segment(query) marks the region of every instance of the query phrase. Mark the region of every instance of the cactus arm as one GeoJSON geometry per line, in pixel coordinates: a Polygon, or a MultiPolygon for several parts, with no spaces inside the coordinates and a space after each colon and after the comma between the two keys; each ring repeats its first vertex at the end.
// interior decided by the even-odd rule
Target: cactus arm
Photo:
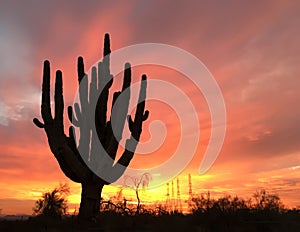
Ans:
{"type": "Polygon", "coordinates": [[[96,123],[96,130],[99,137],[100,138],[104,134],[107,121],[106,116],[107,118],[107,105],[109,93],[109,90],[112,85],[113,81],[113,77],[110,73],[110,52],[111,54],[110,43],[109,34],[105,34],[104,42],[103,57],[103,61],[98,63],[98,78],[97,82],[98,86],[97,90],[101,92],[96,104],[95,116],[97,120],[96,123]]]}
{"type": "Polygon", "coordinates": [[[104,144],[103,144],[106,150],[110,157],[114,160],[116,156],[118,147],[118,143],[122,138],[122,134],[125,123],[126,117],[127,116],[130,97],[130,93],[131,75],[131,68],[129,63],[125,64],[124,76],[123,81],[122,92],[115,92],[113,96],[113,102],[111,110],[111,116],[110,120],[106,125],[106,140],[104,144]],[[122,93],[122,96],[119,100],[118,107],[115,107],[115,104],[118,98],[122,93]]]}
{"type": "MultiPolygon", "coordinates": [[[[125,149],[125,150],[117,162],[117,164],[127,167],[132,159],[142,131],[142,125],[143,121],[147,120],[147,119],[149,115],[149,111],[145,110],[146,88],[147,88],[146,75],[143,75],[142,78],[141,86],[139,96],[139,103],[138,103],[135,115],[134,122],[131,117],[132,116],[128,116],[128,118],[129,128],[131,132],[131,136],[130,138],[126,140],[125,149]]],[[[115,165],[111,168],[116,169],[120,166],[115,165]]],[[[124,173],[125,169],[125,167],[123,171],[124,173]]]]}
{"type": "Polygon", "coordinates": [[[51,113],[50,100],[50,65],[49,61],[45,61],[44,64],[43,76],[42,93],[42,98],[41,113],[44,123],[40,122],[37,118],[33,119],[34,124],[40,128],[44,128],[48,138],[48,142],[51,150],[58,162],[61,168],[65,175],[75,182],[80,182],[88,177],[89,173],[88,169],[78,158],[78,157],[74,151],[69,145],[70,138],[64,134],[63,123],[63,109],[64,105],[63,101],[62,84],[62,75],[60,71],[56,71],[55,94],[55,116],[53,120],[51,113]]]}
{"type": "Polygon", "coordinates": [[[54,120],[57,125],[58,125],[59,129],[62,134],[64,133],[63,119],[64,101],[63,97],[62,78],[62,73],[61,71],[57,71],[56,74],[55,89],[55,93],[54,97],[55,101],[55,115],[54,120]]]}
{"type": "Polygon", "coordinates": [[[147,120],[147,119],[149,115],[149,111],[145,110],[145,101],[146,97],[147,79],[146,75],[143,75],[142,78],[141,86],[140,90],[138,103],[135,115],[134,122],[131,117],[130,115],[129,118],[129,124],[131,124],[130,129],[132,137],[136,140],[139,141],[142,130],[142,125],[143,121],[147,120]]]}
{"type": "Polygon", "coordinates": [[[42,93],[42,109],[41,114],[42,112],[42,117],[45,123],[50,123],[53,119],[51,114],[50,101],[50,63],[49,61],[45,61],[44,64],[43,76],[42,93]]]}
{"type": "Polygon", "coordinates": [[[68,114],[68,117],[70,121],[74,126],[78,127],[80,126],[79,119],[77,119],[73,113],[73,108],[72,106],[68,106],[67,110],[68,114]]]}
{"type": "Polygon", "coordinates": [[[84,66],[83,58],[80,56],[79,58],[78,56],[77,65],[78,81],[79,85],[80,84],[82,80],[85,75],[84,66]]]}

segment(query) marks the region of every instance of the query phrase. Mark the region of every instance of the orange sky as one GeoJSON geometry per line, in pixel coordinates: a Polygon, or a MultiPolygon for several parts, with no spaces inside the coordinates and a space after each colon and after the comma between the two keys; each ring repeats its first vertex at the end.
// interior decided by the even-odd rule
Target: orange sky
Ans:
{"type": "MultiPolygon", "coordinates": [[[[87,68],[97,61],[102,53],[102,42],[104,33],[109,32],[111,37],[112,50],[135,44],[148,42],[163,43],[179,47],[191,53],[204,63],[213,75],[223,93],[227,114],[227,127],[226,136],[221,153],[211,169],[201,177],[198,173],[199,164],[205,152],[211,130],[210,113],[206,102],[200,91],[183,75],[169,68],[147,65],[133,68],[134,81],[138,81],[141,73],[147,73],[150,80],[163,80],[178,86],[192,102],[199,118],[201,135],[197,150],[192,161],[180,174],[181,194],[183,198],[187,198],[188,188],[187,174],[192,173],[193,193],[210,191],[216,196],[226,193],[249,198],[257,189],[264,188],[269,191],[278,194],[289,207],[300,205],[300,117],[299,98],[300,50],[299,46],[300,4],[296,1],[251,1],[243,3],[236,1],[191,1],[185,4],[179,1],[128,1],[127,3],[114,1],[95,1],[77,2],[72,5],[67,1],[54,1],[44,3],[33,1],[26,3],[15,1],[0,2],[0,49],[1,53],[0,70],[0,208],[3,214],[26,213],[30,214],[35,200],[39,198],[42,192],[53,189],[60,182],[68,182],[71,188],[70,209],[77,207],[80,199],[80,185],[72,183],[64,176],[49,149],[44,132],[33,125],[32,118],[40,116],[40,100],[42,63],[44,59],[50,60],[52,72],[59,67],[63,72],[65,105],[71,105],[77,87],[76,76],[76,60],[79,55],[84,56],[87,68]]],[[[176,149],[180,125],[176,114],[169,105],[154,101],[148,101],[146,106],[150,111],[150,117],[144,125],[142,140],[146,141],[153,136],[160,136],[160,131],[155,130],[150,133],[148,125],[155,120],[160,120],[166,125],[167,131],[166,140],[158,150],[146,155],[136,154],[129,167],[148,168],[157,165],[170,158],[176,149]]],[[[147,201],[164,200],[167,186],[163,185],[155,189],[148,189],[142,196],[142,200],[147,201]]],[[[106,197],[115,195],[118,188],[106,186],[102,195],[106,197]]],[[[167,97],[181,101],[173,93],[165,93],[167,97]]],[[[133,192],[126,190],[129,198],[133,196],[133,192]]],[[[159,182],[159,176],[152,178],[159,182]]],[[[186,61],[177,60],[179,64],[186,61]]]]}

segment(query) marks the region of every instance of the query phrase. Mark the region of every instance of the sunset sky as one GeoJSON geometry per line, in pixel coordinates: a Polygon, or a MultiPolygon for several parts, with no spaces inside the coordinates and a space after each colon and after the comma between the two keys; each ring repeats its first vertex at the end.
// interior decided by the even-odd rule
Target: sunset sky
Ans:
{"type": "MultiPolygon", "coordinates": [[[[73,183],[64,176],[49,148],[44,131],[34,126],[31,120],[35,117],[40,118],[42,64],[45,59],[50,60],[52,75],[57,68],[63,71],[65,106],[71,105],[77,88],[76,65],[78,55],[84,56],[87,69],[101,58],[104,34],[109,33],[111,37],[111,49],[115,50],[131,45],[142,43],[162,43],[178,47],[187,51],[204,63],[214,77],[220,88],[223,95],[227,114],[226,135],[223,147],[215,163],[204,175],[199,175],[198,170],[208,142],[211,131],[210,112],[204,97],[194,84],[181,74],[168,68],[149,65],[133,68],[133,80],[138,82],[141,73],[147,73],[149,80],[156,79],[172,83],[182,90],[194,105],[199,121],[201,134],[197,149],[191,162],[179,175],[181,194],[184,201],[188,196],[188,173],[192,175],[193,192],[198,193],[211,191],[213,196],[228,194],[249,198],[257,190],[263,188],[272,193],[277,193],[288,207],[300,206],[300,64],[300,1],[294,1],[172,1],[71,1],[64,0],[40,1],[10,1],[0,0],[0,208],[3,214],[31,214],[34,203],[43,193],[65,182],[69,183],[72,194],[68,197],[70,210],[78,209],[80,198],[80,185],[73,183]]],[[[160,131],[148,131],[151,121],[160,120],[166,125],[166,139],[160,148],[146,155],[136,155],[129,166],[144,169],[160,164],[172,156],[179,142],[180,122],[171,106],[157,101],[150,101],[145,104],[150,113],[150,117],[143,127],[142,142],[160,135],[160,131]]],[[[166,197],[166,184],[147,190],[142,194],[142,202],[164,201],[166,197]]],[[[102,195],[107,198],[117,194],[119,188],[106,186],[102,195]]],[[[167,97],[176,99],[181,102],[174,93],[165,93],[167,97]]],[[[134,192],[129,189],[124,192],[134,200],[134,192]]],[[[185,64],[185,60],[177,60],[178,64],[185,64]]],[[[152,179],[159,182],[159,176],[152,179]]],[[[194,127],[186,120],[187,125],[194,127]]],[[[66,109],[65,120],[67,125],[66,109]]]]}

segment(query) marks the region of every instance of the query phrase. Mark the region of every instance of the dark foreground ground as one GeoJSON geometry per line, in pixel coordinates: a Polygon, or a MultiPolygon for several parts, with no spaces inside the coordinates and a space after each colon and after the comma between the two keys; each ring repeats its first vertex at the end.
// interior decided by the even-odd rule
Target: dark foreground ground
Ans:
{"type": "Polygon", "coordinates": [[[47,231],[52,232],[61,231],[65,232],[72,231],[76,232],[83,231],[150,231],[190,231],[209,232],[214,231],[251,232],[256,231],[273,232],[300,232],[300,213],[295,211],[290,211],[282,214],[269,212],[260,212],[254,213],[244,212],[239,212],[239,214],[211,214],[207,213],[203,214],[184,215],[180,214],[169,214],[156,216],[152,215],[144,215],[126,216],[110,213],[105,213],[100,216],[96,222],[79,222],[76,217],[62,219],[38,218],[31,218],[25,221],[8,221],[4,220],[0,221],[0,231],[7,231],[11,232],[16,231],[47,231]]]}

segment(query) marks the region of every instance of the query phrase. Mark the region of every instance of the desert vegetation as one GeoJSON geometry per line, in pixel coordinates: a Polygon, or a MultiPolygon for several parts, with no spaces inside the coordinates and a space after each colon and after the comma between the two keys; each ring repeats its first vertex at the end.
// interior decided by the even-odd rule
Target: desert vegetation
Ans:
{"type": "Polygon", "coordinates": [[[66,214],[66,211],[68,207],[67,205],[67,201],[66,196],[69,194],[70,190],[69,186],[66,184],[61,184],[53,190],[48,192],[43,193],[42,198],[37,200],[34,207],[33,208],[34,215],[46,217],[59,218],[66,214]]]}
{"type": "MultiPolygon", "coordinates": [[[[129,205],[126,199],[119,201],[114,199],[106,200],[101,199],[100,204],[100,209],[101,213],[94,221],[86,222],[79,220],[77,215],[69,215],[62,213],[63,217],[58,217],[43,210],[38,216],[34,216],[25,221],[1,221],[0,226],[1,231],[36,231],[181,231],[183,230],[196,231],[300,231],[300,208],[289,209],[285,207],[279,196],[275,194],[271,194],[263,190],[254,193],[250,199],[244,199],[237,196],[226,195],[220,198],[214,199],[209,192],[196,195],[191,199],[188,208],[188,212],[182,213],[176,210],[172,211],[168,210],[164,203],[148,206],[141,203],[138,208],[134,205],[129,205]]],[[[60,194],[60,200],[65,199],[60,194]]],[[[42,199],[46,199],[46,195],[44,194],[42,199]]],[[[61,204],[62,210],[66,206],[61,204]]]]}

